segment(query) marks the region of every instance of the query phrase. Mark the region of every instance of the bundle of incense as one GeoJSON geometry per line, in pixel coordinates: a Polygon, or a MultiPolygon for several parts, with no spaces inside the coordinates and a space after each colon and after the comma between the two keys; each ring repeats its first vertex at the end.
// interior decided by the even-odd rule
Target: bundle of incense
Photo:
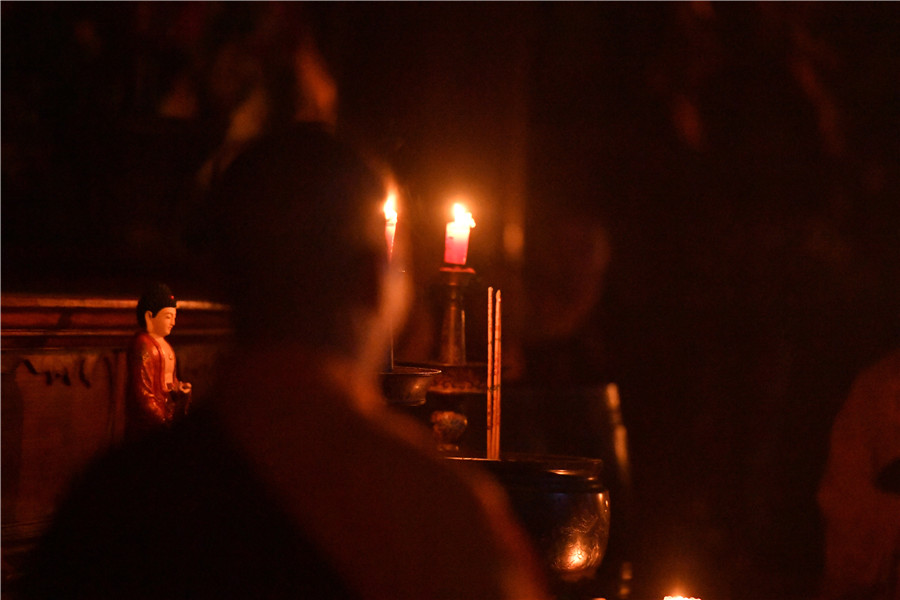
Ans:
{"type": "Polygon", "coordinates": [[[499,460],[499,455],[501,424],[501,377],[502,355],[501,330],[501,293],[498,289],[495,294],[493,287],[488,287],[488,320],[487,331],[488,337],[487,372],[487,459],[499,460]]]}

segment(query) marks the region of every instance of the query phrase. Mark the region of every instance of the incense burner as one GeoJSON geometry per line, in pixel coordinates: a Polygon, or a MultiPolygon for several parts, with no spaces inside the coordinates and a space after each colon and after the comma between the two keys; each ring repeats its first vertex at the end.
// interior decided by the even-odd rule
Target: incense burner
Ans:
{"type": "Polygon", "coordinates": [[[505,455],[499,460],[468,458],[447,458],[477,465],[491,472],[507,492],[514,511],[529,534],[552,581],[557,587],[593,578],[605,554],[610,531],[610,514],[609,495],[602,479],[602,461],[597,459],[532,455],[505,455]]]}

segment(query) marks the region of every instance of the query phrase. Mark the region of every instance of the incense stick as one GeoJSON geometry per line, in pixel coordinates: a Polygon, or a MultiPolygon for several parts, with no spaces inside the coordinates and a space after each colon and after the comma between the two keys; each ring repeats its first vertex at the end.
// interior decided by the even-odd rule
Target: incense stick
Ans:
{"type": "Polygon", "coordinates": [[[491,450],[493,435],[493,337],[493,298],[494,292],[493,287],[488,287],[488,293],[487,316],[487,362],[486,385],[486,457],[491,458],[491,450]]]}
{"type": "Polygon", "coordinates": [[[498,290],[495,297],[494,322],[494,340],[493,349],[494,353],[493,366],[493,404],[492,409],[493,415],[492,438],[492,458],[498,461],[499,457],[500,436],[501,428],[501,377],[502,357],[501,292],[498,290]]]}

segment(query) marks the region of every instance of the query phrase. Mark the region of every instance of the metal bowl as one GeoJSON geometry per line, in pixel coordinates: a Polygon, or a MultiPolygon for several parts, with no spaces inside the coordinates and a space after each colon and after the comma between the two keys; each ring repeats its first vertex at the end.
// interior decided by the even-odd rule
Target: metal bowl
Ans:
{"type": "Polygon", "coordinates": [[[433,378],[441,372],[437,369],[402,366],[395,365],[391,371],[380,373],[382,390],[388,404],[404,406],[419,406],[425,403],[427,393],[432,383],[433,378]]]}
{"type": "Polygon", "coordinates": [[[506,490],[514,510],[525,529],[530,535],[551,577],[562,582],[576,582],[593,577],[605,554],[610,532],[610,509],[608,492],[602,481],[602,461],[598,459],[528,455],[509,455],[497,460],[474,458],[448,458],[474,463],[490,471],[506,490]]]}

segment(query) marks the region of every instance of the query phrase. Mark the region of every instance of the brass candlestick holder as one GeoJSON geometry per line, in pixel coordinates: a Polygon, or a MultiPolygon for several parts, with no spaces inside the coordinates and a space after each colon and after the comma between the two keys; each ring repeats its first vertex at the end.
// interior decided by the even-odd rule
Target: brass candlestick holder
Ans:
{"type": "MultiPolygon", "coordinates": [[[[475,275],[474,269],[462,266],[445,265],[439,270],[441,291],[443,300],[440,341],[436,361],[412,365],[418,368],[430,368],[439,370],[430,383],[425,417],[430,424],[439,450],[450,455],[457,455],[460,450],[460,440],[469,428],[470,422],[469,416],[481,413],[479,405],[483,406],[483,396],[486,391],[486,362],[471,363],[467,361],[466,342],[465,297],[466,290],[475,275]]],[[[471,424],[481,425],[476,418],[471,424]]]]}
{"type": "Polygon", "coordinates": [[[441,280],[447,295],[441,330],[439,360],[442,365],[457,366],[466,364],[465,319],[464,300],[465,290],[475,273],[474,269],[458,266],[445,266],[440,269],[441,280]]]}
{"type": "Polygon", "coordinates": [[[486,366],[484,362],[472,363],[467,360],[466,342],[465,299],[466,289],[476,272],[472,268],[446,265],[440,268],[440,283],[444,300],[441,326],[440,345],[437,351],[437,361],[418,365],[440,369],[441,373],[435,377],[429,391],[436,394],[469,394],[484,393],[486,389],[486,366]]]}

